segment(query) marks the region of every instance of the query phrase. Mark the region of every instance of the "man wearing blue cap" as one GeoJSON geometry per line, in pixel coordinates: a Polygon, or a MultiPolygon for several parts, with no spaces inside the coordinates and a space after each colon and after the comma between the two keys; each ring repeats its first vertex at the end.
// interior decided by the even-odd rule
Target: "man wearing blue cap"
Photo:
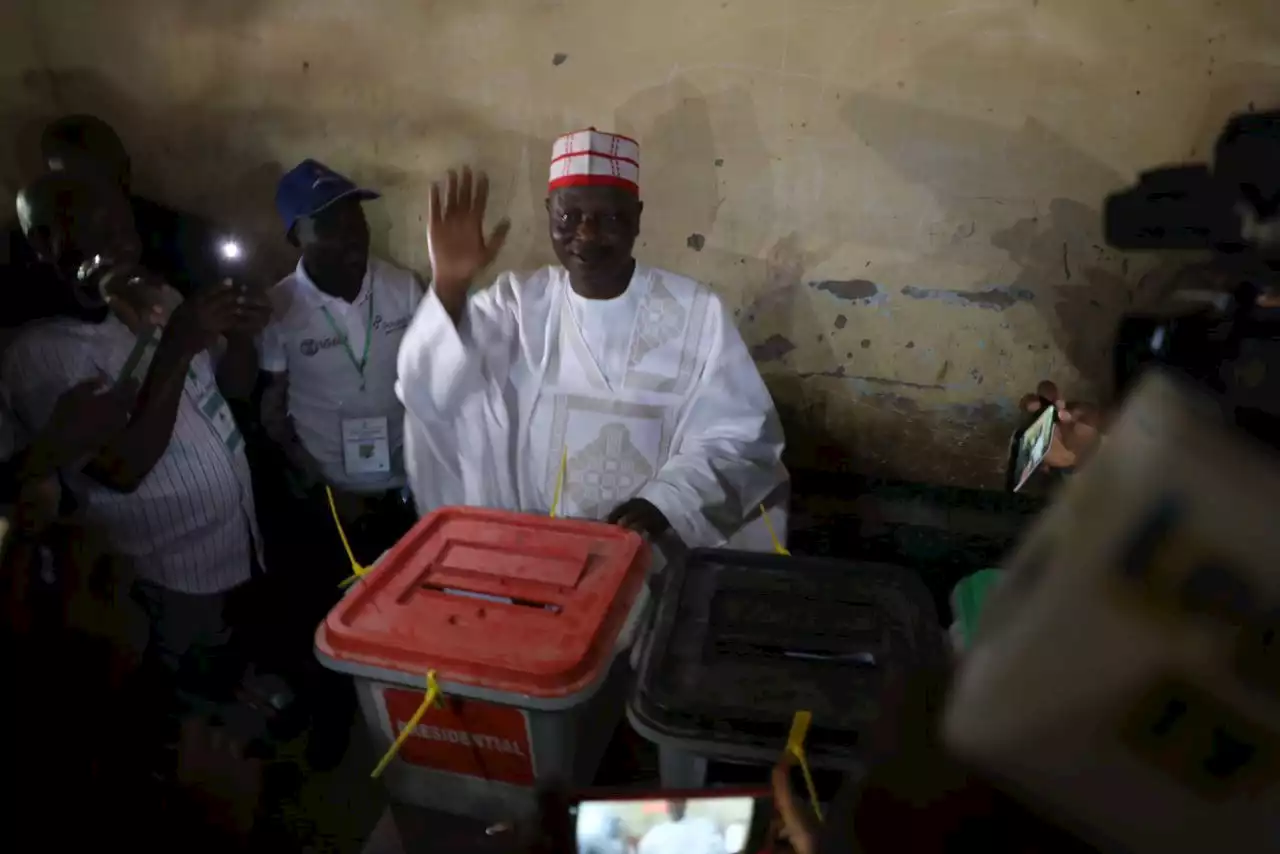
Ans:
{"type": "Polygon", "coordinates": [[[413,273],[370,255],[370,230],[361,205],[380,196],[310,158],[289,171],[279,183],[275,201],[290,240],[302,253],[296,269],[272,290],[273,320],[263,336],[260,367],[270,375],[261,410],[267,433],[282,449],[292,468],[293,480],[306,505],[304,537],[291,537],[291,547],[308,544],[316,557],[293,561],[305,575],[304,585],[293,585],[290,593],[316,597],[314,612],[306,618],[321,619],[350,567],[333,525],[324,486],[329,488],[356,557],[366,565],[395,543],[417,517],[407,500],[403,456],[403,408],[395,392],[397,352],[424,288],[413,273]]]}
{"type": "Polygon", "coordinates": [[[270,436],[283,448],[301,490],[315,495],[321,485],[330,487],[359,559],[370,562],[393,543],[413,519],[403,498],[406,483],[402,456],[403,408],[395,393],[396,359],[400,342],[424,290],[415,274],[370,255],[370,232],[361,203],[379,198],[376,192],[362,188],[315,160],[306,160],[283,177],[275,198],[290,241],[302,251],[296,270],[273,289],[274,318],[263,337],[261,367],[271,375],[262,414],[270,436]]]}

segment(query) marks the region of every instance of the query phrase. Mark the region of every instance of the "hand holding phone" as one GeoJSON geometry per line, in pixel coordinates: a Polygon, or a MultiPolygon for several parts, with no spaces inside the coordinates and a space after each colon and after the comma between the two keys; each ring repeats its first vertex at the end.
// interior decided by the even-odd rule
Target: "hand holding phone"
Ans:
{"type": "MultiPolygon", "coordinates": [[[[1056,385],[1048,380],[1038,384],[1036,393],[1025,395],[1020,402],[1020,408],[1028,417],[1028,426],[1041,415],[1045,407],[1051,405],[1055,407],[1055,420],[1048,448],[1040,464],[1046,470],[1072,469],[1082,464],[1097,450],[1105,424],[1104,414],[1096,406],[1086,403],[1064,401],[1056,385]]],[[[1011,478],[1016,469],[1012,461],[1009,468],[1011,478]]],[[[1014,438],[1019,438],[1021,431],[1014,438]]]]}
{"type": "Polygon", "coordinates": [[[262,332],[269,323],[272,316],[272,306],[264,287],[257,286],[255,277],[250,275],[246,265],[248,250],[240,240],[233,236],[227,235],[217,239],[215,245],[221,286],[235,291],[237,321],[228,333],[252,337],[262,332]]]}
{"type": "Polygon", "coordinates": [[[776,835],[787,842],[796,854],[814,854],[818,850],[819,830],[819,820],[810,805],[806,803],[791,779],[791,771],[794,766],[794,759],[788,752],[774,768],[771,775],[774,802],[779,820],[776,835]]]}
{"type": "Polygon", "coordinates": [[[1044,462],[1053,444],[1058,414],[1056,405],[1045,399],[1030,423],[1014,434],[1011,440],[1007,480],[1009,491],[1018,492],[1044,462]]]}

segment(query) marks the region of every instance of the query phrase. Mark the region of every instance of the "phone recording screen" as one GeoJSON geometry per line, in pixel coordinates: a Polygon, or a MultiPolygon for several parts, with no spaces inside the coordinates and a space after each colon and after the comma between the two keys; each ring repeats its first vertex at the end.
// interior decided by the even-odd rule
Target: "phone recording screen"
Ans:
{"type": "Polygon", "coordinates": [[[709,795],[685,798],[653,799],[584,800],[577,805],[576,832],[578,854],[738,854],[748,851],[757,802],[756,797],[739,795],[709,795]]]}
{"type": "Polygon", "coordinates": [[[1015,439],[1016,449],[1014,468],[1013,491],[1020,490],[1027,481],[1043,462],[1050,448],[1054,432],[1056,408],[1048,405],[1039,416],[1015,439]]]}

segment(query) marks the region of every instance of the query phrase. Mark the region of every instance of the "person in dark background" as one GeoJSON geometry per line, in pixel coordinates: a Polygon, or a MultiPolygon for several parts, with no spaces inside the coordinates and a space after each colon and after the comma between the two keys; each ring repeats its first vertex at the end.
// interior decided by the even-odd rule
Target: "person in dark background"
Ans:
{"type": "MultiPolygon", "coordinates": [[[[119,186],[127,195],[141,243],[143,265],[184,296],[219,280],[216,231],[211,224],[201,218],[132,193],[132,162],[118,134],[108,123],[92,115],[70,115],[55,120],[44,129],[41,140],[41,155],[49,171],[79,173],[119,186]]],[[[49,302],[57,296],[57,288],[29,286],[33,283],[48,284],[49,272],[38,260],[19,228],[14,226],[8,234],[8,262],[0,273],[0,297],[4,303],[2,326],[13,328],[31,320],[61,314],[60,307],[49,302]]]]}
{"type": "MultiPolygon", "coordinates": [[[[281,180],[276,199],[287,235],[302,255],[295,270],[272,289],[273,321],[262,334],[261,367],[268,377],[261,415],[267,432],[286,455],[303,491],[309,491],[321,526],[332,524],[323,486],[330,487],[357,558],[367,565],[392,546],[418,517],[407,503],[403,459],[403,408],[395,392],[398,348],[424,291],[416,274],[370,254],[370,230],[361,204],[379,197],[314,160],[304,160],[281,180]]],[[[331,553],[339,575],[331,580],[336,584],[350,571],[339,544],[331,553]]]]}
{"type": "Polygon", "coordinates": [[[81,382],[101,377],[114,383],[144,373],[127,429],[108,440],[93,458],[62,468],[67,488],[86,509],[86,518],[109,539],[112,551],[142,576],[134,592],[152,613],[150,657],[201,682],[206,663],[221,654],[231,635],[227,614],[233,592],[248,589],[258,538],[248,468],[240,437],[219,388],[231,396],[247,392],[257,371],[253,336],[264,326],[269,306],[226,285],[206,287],[176,308],[156,340],[144,337],[113,316],[97,284],[81,280],[88,259],[110,258],[110,269],[138,272],[139,247],[125,200],[117,188],[76,173],[49,173],[19,195],[19,215],[38,254],[47,265],[68,310],[60,316],[26,326],[4,354],[2,374],[15,416],[30,432],[48,423],[57,396],[81,382]],[[147,365],[147,340],[155,340],[153,357],[147,365]]]}
{"type": "MultiPolygon", "coordinates": [[[[9,793],[0,814],[10,849],[27,850],[38,837],[42,847],[121,842],[146,848],[181,846],[185,850],[232,850],[240,848],[253,823],[262,788],[262,763],[248,757],[242,744],[221,727],[199,717],[183,720],[166,774],[151,714],[156,697],[138,667],[146,632],[146,618],[128,596],[131,577],[104,553],[101,541],[78,514],[61,514],[59,471],[93,455],[125,431],[139,386],[130,380],[110,386],[101,379],[89,379],[60,394],[43,429],[25,437],[8,405],[0,405],[0,668],[14,702],[0,703],[0,772],[9,793]],[[78,804],[76,822],[49,821],[48,793],[78,804]]],[[[117,300],[112,310],[130,318],[133,308],[117,300]]]]}
{"type": "Polygon", "coordinates": [[[317,666],[310,646],[315,627],[341,595],[337,585],[352,571],[328,504],[330,494],[356,560],[369,566],[418,520],[407,494],[402,452],[404,411],[395,391],[398,348],[424,290],[416,274],[370,254],[370,231],[361,203],[379,198],[323,164],[307,159],[281,178],[276,199],[284,230],[301,255],[295,270],[272,289],[273,319],[261,337],[261,368],[267,380],[261,404],[263,428],[287,462],[292,488],[281,530],[268,529],[268,540],[288,550],[278,558],[270,551],[271,565],[281,567],[274,580],[296,645],[292,658],[305,671],[315,723],[307,755],[313,767],[330,767],[342,757],[355,706],[349,682],[317,666]]]}
{"type": "Polygon", "coordinates": [[[142,264],[185,297],[200,287],[214,284],[219,277],[216,249],[217,236],[211,224],[193,214],[182,212],[133,193],[131,161],[119,136],[105,121],[90,115],[72,115],[58,119],[45,128],[41,142],[42,156],[50,171],[81,172],[119,185],[129,198],[137,231],[142,242],[142,264]]]}

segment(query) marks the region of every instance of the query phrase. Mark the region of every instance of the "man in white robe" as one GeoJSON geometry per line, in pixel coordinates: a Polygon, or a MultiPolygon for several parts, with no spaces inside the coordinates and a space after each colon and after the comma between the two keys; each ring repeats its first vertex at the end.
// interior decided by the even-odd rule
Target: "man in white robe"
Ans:
{"type": "Polygon", "coordinates": [[[784,438],[772,400],[726,309],[711,289],[678,274],[638,264],[632,254],[643,208],[638,189],[638,145],[631,139],[590,130],[564,135],[555,145],[547,204],[551,239],[560,264],[526,275],[503,273],[490,288],[469,294],[474,279],[496,256],[506,234],[505,222],[486,240],[483,231],[488,179],[450,172],[445,200],[433,185],[428,231],[434,283],[405,336],[400,351],[398,392],[406,408],[405,449],[407,474],[421,513],[445,505],[471,505],[612,521],[656,538],[673,531],[688,547],[729,545],[766,550],[774,543],[759,507],[766,505],[777,537],[784,538],[787,475],[780,461],[784,438]]]}

